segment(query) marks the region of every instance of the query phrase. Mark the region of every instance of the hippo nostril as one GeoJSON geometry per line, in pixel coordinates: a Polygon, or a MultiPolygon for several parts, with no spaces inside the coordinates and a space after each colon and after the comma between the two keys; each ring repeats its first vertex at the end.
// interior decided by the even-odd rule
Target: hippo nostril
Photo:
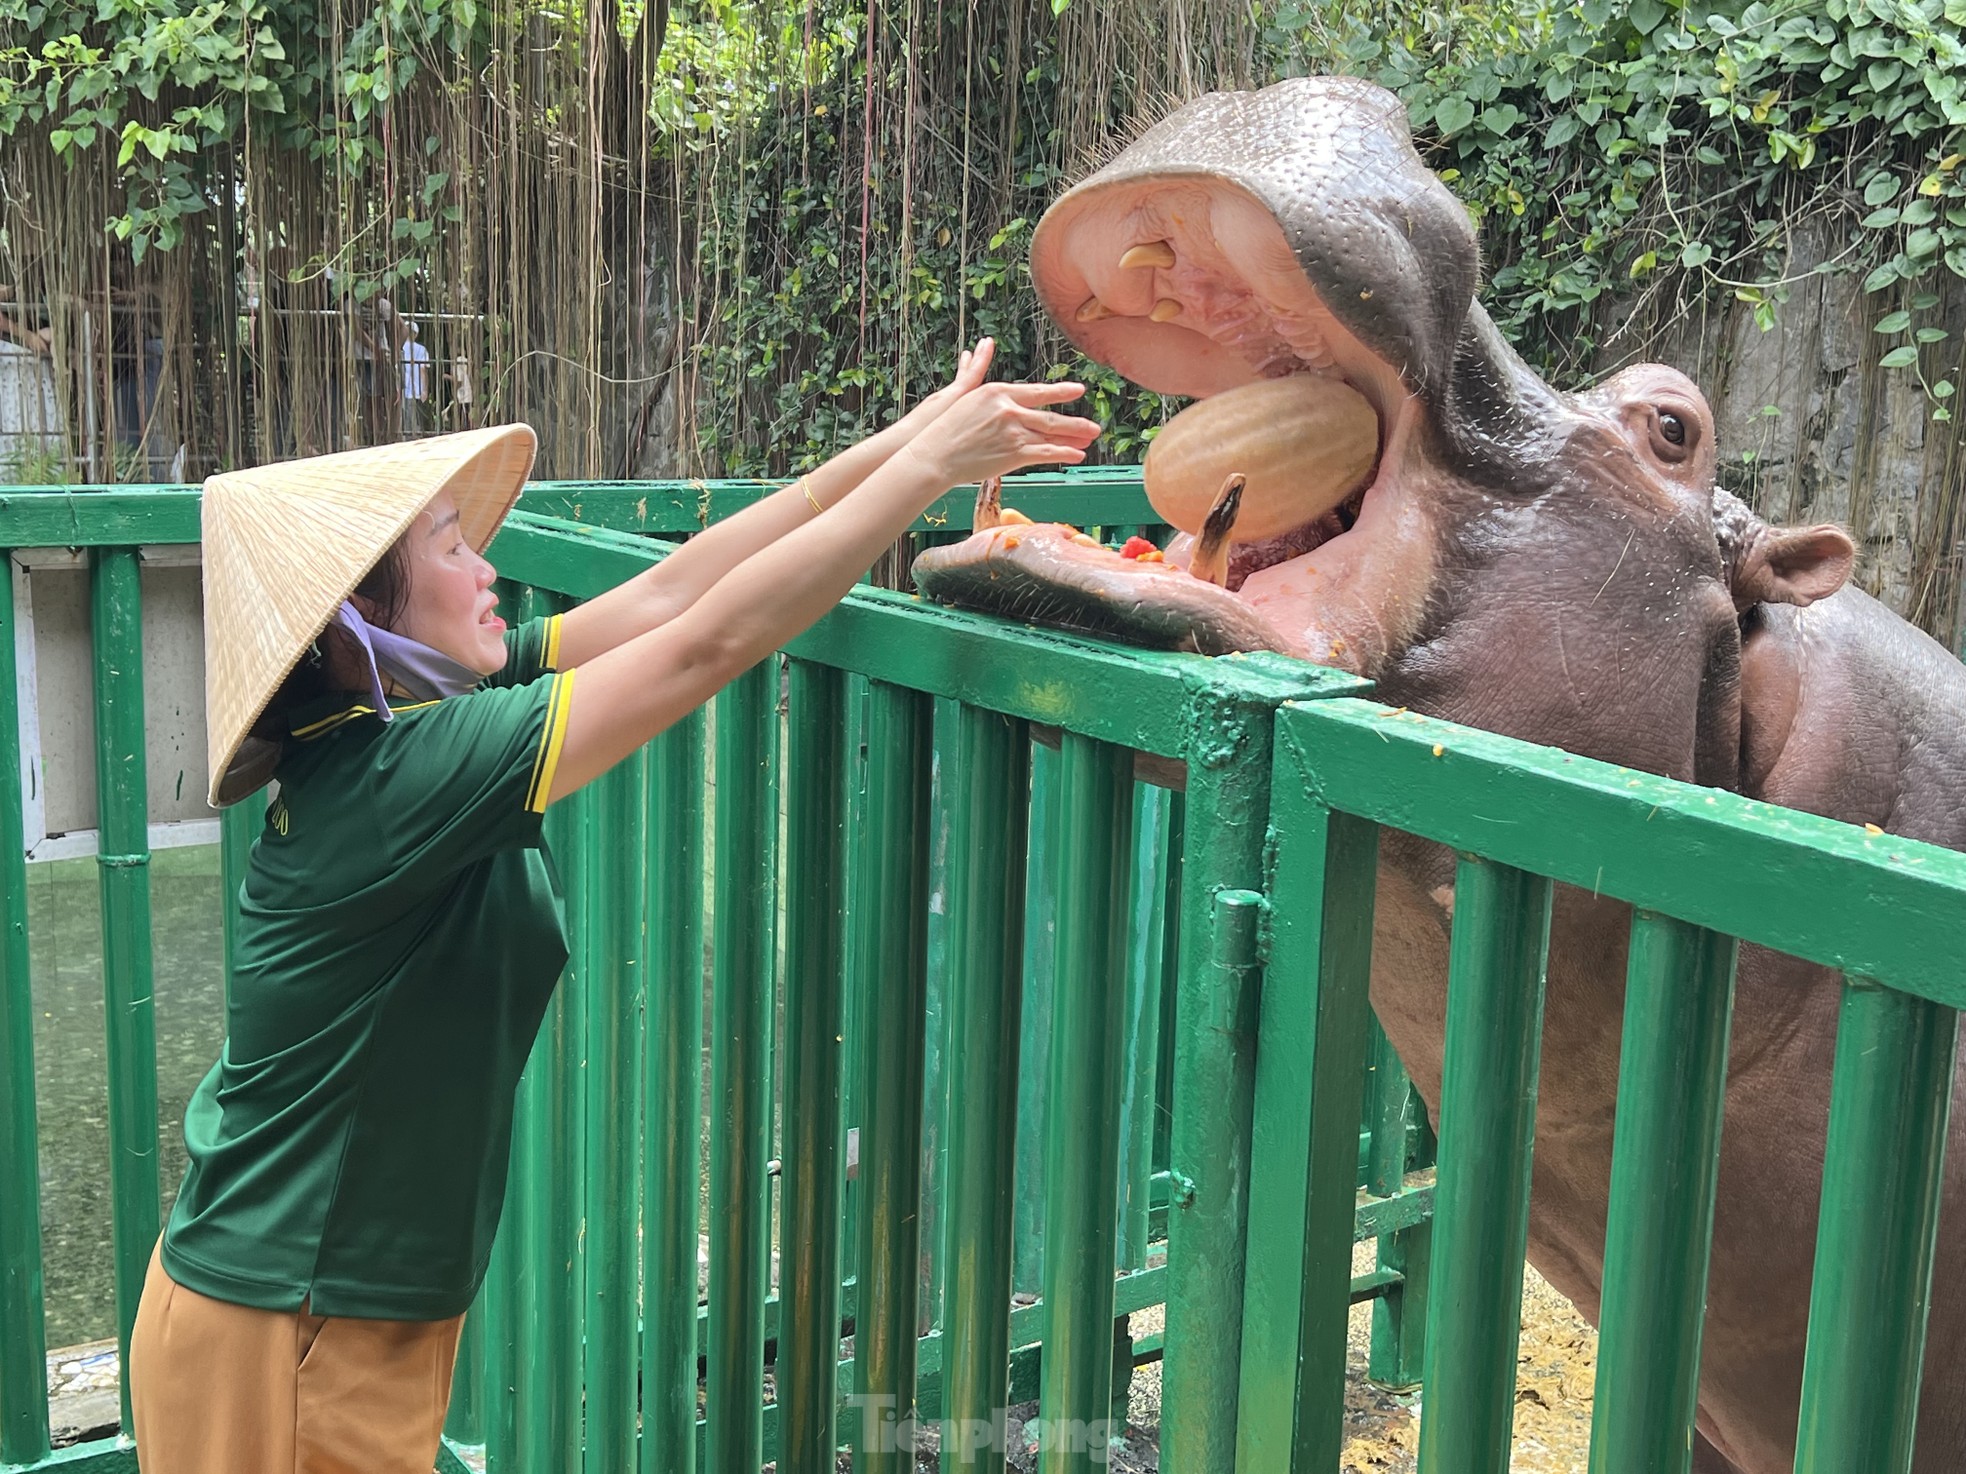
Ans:
{"type": "Polygon", "coordinates": [[[1170,268],[1175,265],[1176,257],[1170,242],[1162,241],[1137,244],[1125,252],[1118,263],[1122,269],[1143,268],[1170,268]]]}

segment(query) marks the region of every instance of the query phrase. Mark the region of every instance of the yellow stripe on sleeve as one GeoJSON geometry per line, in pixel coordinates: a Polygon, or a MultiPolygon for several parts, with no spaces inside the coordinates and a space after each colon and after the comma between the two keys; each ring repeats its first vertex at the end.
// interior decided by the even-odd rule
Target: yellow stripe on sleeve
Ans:
{"type": "Polygon", "coordinates": [[[547,807],[565,736],[574,672],[568,671],[556,674],[548,699],[548,710],[526,804],[528,811],[543,813],[547,807]]]}
{"type": "Polygon", "coordinates": [[[542,660],[542,670],[550,672],[558,671],[562,615],[556,613],[546,620],[544,635],[544,652],[542,660]]]}

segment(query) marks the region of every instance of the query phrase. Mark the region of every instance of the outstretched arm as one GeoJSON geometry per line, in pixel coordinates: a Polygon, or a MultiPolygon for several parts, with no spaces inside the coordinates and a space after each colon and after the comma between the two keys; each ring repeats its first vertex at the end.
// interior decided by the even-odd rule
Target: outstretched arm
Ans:
{"type": "Polygon", "coordinates": [[[814,507],[833,508],[932,424],[956,400],[983,382],[994,352],[992,341],[984,338],[973,351],[964,350],[955,379],[893,425],[847,449],[784,488],[703,531],[653,567],[566,613],[561,622],[560,664],[577,666],[675,619],[751,555],[816,518],[814,507]]]}
{"type": "Polygon", "coordinates": [[[838,602],[907,525],[950,487],[1034,464],[1080,461],[1101,427],[1091,421],[1050,412],[1043,407],[1079,397],[1080,384],[988,384],[969,391],[838,505],[759,548],[670,621],[577,666],[568,704],[566,735],[549,795],[555,801],[602,774],[812,624],[838,602]]]}

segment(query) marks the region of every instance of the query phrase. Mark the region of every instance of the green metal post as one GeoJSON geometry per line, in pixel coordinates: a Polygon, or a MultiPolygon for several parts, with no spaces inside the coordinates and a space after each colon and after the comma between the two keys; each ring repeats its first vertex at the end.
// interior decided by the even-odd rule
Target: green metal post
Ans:
{"type": "Polygon", "coordinates": [[[751,1474],[762,1462],[761,1388],[763,1379],[771,1117],[767,1091],[772,973],[766,912],[773,890],[772,861],[768,723],[776,706],[776,662],[765,661],[731,683],[717,699],[714,961],[710,1166],[710,1264],[708,1350],[708,1463],[715,1474],[751,1474]]]}
{"type": "Polygon", "coordinates": [[[451,1442],[476,1446],[484,1441],[481,1399],[485,1372],[486,1350],[484,1331],[484,1296],[482,1292],[465,1317],[456,1354],[452,1393],[444,1428],[444,1437],[451,1442]]]}
{"type": "Polygon", "coordinates": [[[1005,1468],[1012,1249],[1029,749],[1024,723],[965,705],[958,716],[953,772],[946,776],[954,798],[949,899],[950,954],[945,1203],[942,1470],[998,1474],[1005,1468]]]}
{"type": "Polygon", "coordinates": [[[1958,1029],[1957,1010],[1852,977],[1845,984],[1837,1039],[1796,1459],[1796,1474],[1903,1473],[1911,1468],[1958,1029]]]}
{"type": "Polygon", "coordinates": [[[640,1474],[696,1474],[698,1245],[702,1110],[704,875],[705,714],[699,709],[676,724],[653,743],[648,787],[650,848],[646,872],[650,968],[644,1086],[643,1377],[641,1399],[640,1474]]]}
{"type": "Polygon", "coordinates": [[[1639,912],[1632,925],[1614,1143],[1589,1474],[1686,1474],[1690,1467],[1720,1141],[1737,943],[1732,939],[1667,917],[1639,912]]]}
{"type": "Polygon", "coordinates": [[[838,1446],[836,1409],[840,1319],[840,1215],[844,1187],[842,933],[845,890],[843,841],[845,677],[837,669],[795,660],[790,669],[785,1034],[780,1313],[776,1370],[776,1399],[779,1412],[778,1468],[786,1474],[834,1474],[838,1446]]]}
{"type": "Polygon", "coordinates": [[[1128,1079],[1122,1110],[1122,1150],[1119,1267],[1130,1271],[1146,1267],[1149,1242],[1154,1135],[1157,1111],[1163,969],[1168,913],[1167,821],[1170,793],[1142,782],[1133,791],[1135,842],[1133,893],[1128,931],[1128,975],[1123,1056],[1128,1079]]]}
{"type": "Polygon", "coordinates": [[[508,1173],[507,1201],[476,1312],[481,1322],[484,1347],[478,1430],[484,1445],[487,1474],[517,1474],[517,1367],[520,1348],[516,1315],[521,1300],[520,1267],[515,1249],[518,1239],[516,1203],[517,1170],[508,1173]]]}
{"type": "Polygon", "coordinates": [[[1457,868],[1441,1107],[1442,1127],[1431,1298],[1424,1371],[1427,1399],[1420,1435],[1419,1474],[1505,1474],[1509,1466],[1552,887],[1548,879],[1475,857],[1464,857],[1457,868]]]}
{"type": "MultiPolygon", "coordinates": [[[[1269,956],[1261,977],[1240,1366],[1235,1467],[1242,1474],[1324,1474],[1338,1467],[1342,1434],[1362,1080],[1367,1037],[1377,849],[1376,826],[1324,807],[1302,775],[1295,737],[1286,732],[1276,750],[1272,791],[1275,851],[1269,956]]],[[[1227,923],[1253,921],[1253,909],[1227,911],[1238,892],[1226,892],[1217,905],[1217,1028],[1243,1007],[1236,994],[1255,987],[1254,966],[1227,923]]]]}
{"type": "Polygon", "coordinates": [[[50,1435],[45,1375],[45,1323],[31,981],[27,929],[27,888],[11,553],[0,547],[0,907],[0,1080],[0,1346],[7,1349],[0,1357],[0,1464],[34,1464],[50,1451],[50,1435]]]}
{"type": "Polygon", "coordinates": [[[1164,1173],[1170,1161],[1175,1042],[1178,1032],[1178,990],[1181,938],[1180,929],[1183,888],[1183,857],[1185,846],[1185,792],[1168,792],[1162,887],[1158,902],[1159,927],[1162,933],[1158,975],[1159,1017],[1156,1028],[1155,1099],[1151,1157],[1155,1173],[1164,1173]]]}
{"type": "MultiPolygon", "coordinates": [[[[1421,1383],[1425,1337],[1426,1294],[1430,1278],[1432,1227],[1430,1222],[1377,1238],[1376,1266],[1401,1277],[1374,1302],[1368,1376],[1377,1384],[1402,1390],[1421,1383]]],[[[1370,1031],[1372,1137],[1366,1189],[1376,1196],[1392,1195],[1402,1189],[1410,1164],[1414,1117],[1422,1108],[1399,1058],[1375,1019],[1370,1031]]]]}
{"type": "MultiPolygon", "coordinates": [[[[160,1208],[153,967],[147,824],[146,740],[143,690],[140,561],[134,548],[102,548],[95,551],[91,576],[98,815],[98,855],[103,941],[111,1170],[111,1199],[119,1353],[122,1367],[128,1367],[128,1342],[150,1256],[158,1235],[160,1208]]],[[[124,1426],[129,1427],[128,1377],[122,1377],[124,1426]]]]}
{"type": "Polygon", "coordinates": [[[1126,976],[1126,936],[1132,843],[1131,752],[1067,731],[1061,743],[1059,810],[1059,877],[1054,1010],[1055,1029],[1047,1119],[1044,1300],[1048,1318],[1040,1403],[1045,1436],[1039,1462],[1044,1474],[1085,1474],[1108,1461],[1113,1374],[1114,1272],[1118,1202],[1119,1110],[1125,1084],[1121,1055],[1126,976]]]}
{"type": "Polygon", "coordinates": [[[1026,918],[1024,945],[1023,1014],[1020,1029],[1020,1070],[1016,1146],[1016,1196],[1013,1238],[1013,1290],[1036,1297],[1043,1289],[1045,1129],[1052,1021],[1058,843],[1057,787],[1059,756],[1055,749],[1038,744],[1031,749],[1028,859],[1025,878],[1026,918]]]}
{"type": "Polygon", "coordinates": [[[1196,713],[1196,727],[1208,731],[1205,756],[1190,757],[1183,824],[1183,855],[1169,1171],[1174,1193],[1169,1215],[1167,1338],[1163,1369],[1162,1446],[1164,1459],[1173,1469],[1228,1470],[1236,1456],[1256,1044],[1255,997],[1233,1000],[1222,993],[1231,980],[1212,960],[1219,893],[1265,890],[1264,845],[1269,819],[1274,716],[1269,708],[1208,697],[1196,713]]]}
{"type": "Polygon", "coordinates": [[[638,1122],[637,1105],[639,1030],[644,987],[641,860],[645,850],[644,753],[636,752],[592,784],[594,858],[586,936],[585,1059],[582,1077],[586,1119],[584,1250],[584,1468],[591,1474],[625,1474],[635,1461],[637,1392],[637,1334],[638,1122]]]}
{"type": "Polygon", "coordinates": [[[912,1468],[919,1284],[922,1084],[929,820],[931,709],[927,696],[878,681],[870,694],[866,815],[848,920],[857,933],[854,950],[863,1056],[859,1177],[861,1188],[856,1300],[853,1442],[856,1474],[898,1474],[912,1468]]]}

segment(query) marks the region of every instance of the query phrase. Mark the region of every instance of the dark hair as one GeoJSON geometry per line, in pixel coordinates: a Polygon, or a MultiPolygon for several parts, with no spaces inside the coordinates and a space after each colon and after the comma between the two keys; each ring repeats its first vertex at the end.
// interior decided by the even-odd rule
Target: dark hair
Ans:
{"type": "MultiPolygon", "coordinates": [[[[330,624],[287,676],[251,729],[251,736],[282,743],[289,734],[290,712],[343,689],[332,674],[340,656],[343,661],[358,658],[359,649],[352,635],[338,625],[330,624]]],[[[400,619],[408,598],[410,578],[408,556],[402,539],[393,544],[353,591],[375,609],[374,624],[389,630],[400,619]]]]}

